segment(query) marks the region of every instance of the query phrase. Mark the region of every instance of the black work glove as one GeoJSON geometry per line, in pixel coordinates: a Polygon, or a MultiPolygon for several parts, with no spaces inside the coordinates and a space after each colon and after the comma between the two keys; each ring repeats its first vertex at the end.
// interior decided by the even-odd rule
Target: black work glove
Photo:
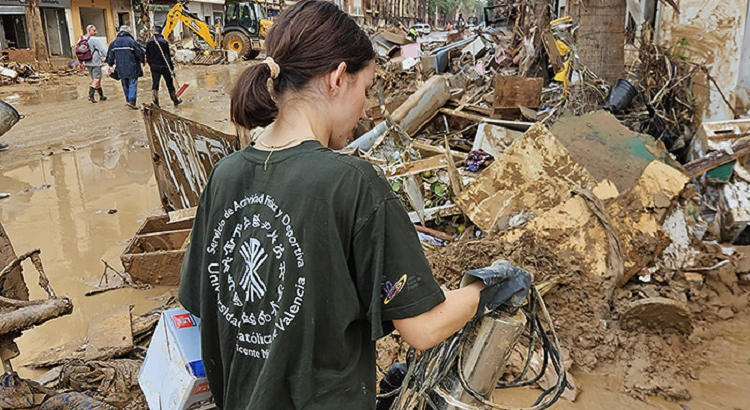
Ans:
{"type": "Polygon", "coordinates": [[[480,293],[480,298],[475,319],[504,305],[513,310],[522,306],[528,295],[531,284],[531,277],[528,272],[511,264],[505,260],[496,260],[490,266],[467,271],[462,278],[460,286],[464,287],[478,280],[482,280],[484,287],[480,293]]]}

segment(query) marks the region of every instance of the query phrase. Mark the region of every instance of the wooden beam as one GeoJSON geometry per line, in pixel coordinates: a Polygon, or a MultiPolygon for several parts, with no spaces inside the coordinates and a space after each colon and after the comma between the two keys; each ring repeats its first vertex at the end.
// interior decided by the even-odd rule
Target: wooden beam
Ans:
{"type": "Polygon", "coordinates": [[[424,159],[407,163],[386,174],[388,178],[393,178],[419,174],[426,171],[443,168],[447,166],[447,161],[445,155],[438,155],[424,159]]]}
{"type": "MultiPolygon", "coordinates": [[[[434,146],[422,141],[416,140],[412,140],[412,147],[420,151],[432,153],[437,154],[444,154],[445,151],[443,147],[434,146]]],[[[454,160],[454,161],[463,162],[467,158],[468,154],[460,151],[451,150],[451,154],[454,160]]]]}
{"type": "Polygon", "coordinates": [[[195,218],[197,207],[192,207],[188,208],[172,211],[168,212],[169,221],[166,223],[170,224],[193,219],[195,218]]]}
{"type": "Polygon", "coordinates": [[[10,312],[0,314],[0,335],[4,335],[13,332],[25,330],[60,316],[66,315],[71,313],[73,308],[71,301],[66,297],[48,299],[38,304],[25,306],[10,312]]]}
{"type": "Polygon", "coordinates": [[[529,122],[515,121],[495,119],[480,116],[446,108],[441,108],[438,112],[448,115],[473,121],[482,122],[499,125],[518,130],[525,131],[535,123],[529,122]]]}
{"type": "Polygon", "coordinates": [[[750,140],[746,140],[735,143],[730,152],[724,150],[711,152],[704,157],[695,160],[684,165],[685,172],[691,178],[699,176],[706,172],[746,155],[750,155],[750,140]]]}
{"type": "Polygon", "coordinates": [[[446,241],[453,241],[454,237],[446,233],[419,225],[413,225],[417,231],[434,237],[446,241]]]}

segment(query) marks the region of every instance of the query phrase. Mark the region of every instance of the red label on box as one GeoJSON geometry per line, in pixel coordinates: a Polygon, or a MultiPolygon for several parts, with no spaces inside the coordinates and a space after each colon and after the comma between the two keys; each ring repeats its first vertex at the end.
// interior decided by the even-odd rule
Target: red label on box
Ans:
{"type": "Polygon", "coordinates": [[[210,390],[208,382],[204,382],[195,386],[192,393],[196,395],[199,394],[207,392],[210,390]]]}
{"type": "Polygon", "coordinates": [[[178,329],[187,328],[195,326],[195,324],[190,314],[188,313],[181,314],[177,314],[171,316],[173,322],[178,329]]]}

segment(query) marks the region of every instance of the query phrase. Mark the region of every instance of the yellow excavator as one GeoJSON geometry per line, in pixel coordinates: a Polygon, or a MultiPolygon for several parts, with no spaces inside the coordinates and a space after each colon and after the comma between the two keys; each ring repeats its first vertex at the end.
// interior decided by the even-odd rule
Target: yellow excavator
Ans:
{"type": "MultiPolygon", "coordinates": [[[[256,57],[264,48],[264,40],[272,23],[267,17],[265,8],[262,1],[252,0],[226,0],[225,5],[225,23],[222,29],[222,48],[235,51],[239,56],[251,59],[256,57]]],[[[161,34],[166,38],[171,34],[178,22],[182,22],[184,26],[191,30],[211,49],[219,48],[211,27],[194,14],[189,11],[185,3],[181,2],[174,5],[168,13],[161,34]]]]}

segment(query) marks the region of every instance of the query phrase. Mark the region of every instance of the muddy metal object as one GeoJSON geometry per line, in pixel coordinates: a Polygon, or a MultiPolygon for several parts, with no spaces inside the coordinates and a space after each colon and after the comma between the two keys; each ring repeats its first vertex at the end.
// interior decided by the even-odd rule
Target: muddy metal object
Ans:
{"type": "Polygon", "coordinates": [[[179,285],[181,264],[186,250],[186,242],[189,237],[193,222],[191,219],[170,224],[167,215],[149,217],[138,230],[121,255],[121,260],[124,268],[134,280],[144,283],[166,285],[179,285]]]}
{"type": "Polygon", "coordinates": [[[1,100],[0,101],[0,137],[4,134],[14,126],[21,118],[20,114],[18,113],[16,109],[9,104],[1,100]]]}
{"type": "MultiPolygon", "coordinates": [[[[520,311],[511,317],[501,314],[491,314],[486,316],[471,329],[472,342],[465,345],[458,364],[469,387],[486,399],[490,399],[498,381],[504,372],[507,360],[526,324],[526,317],[520,311]]],[[[445,410],[472,409],[480,409],[484,408],[483,404],[474,398],[462,385],[460,377],[454,369],[433,392],[432,397],[438,409],[445,410]]]]}
{"type": "MultiPolygon", "coordinates": [[[[392,113],[392,118],[409,136],[413,136],[423,125],[429,121],[450,98],[450,85],[446,76],[433,76],[392,113]]],[[[388,128],[387,121],[383,121],[370,131],[349,144],[347,148],[352,149],[357,148],[361,151],[368,152],[386,132],[388,128]]]]}

